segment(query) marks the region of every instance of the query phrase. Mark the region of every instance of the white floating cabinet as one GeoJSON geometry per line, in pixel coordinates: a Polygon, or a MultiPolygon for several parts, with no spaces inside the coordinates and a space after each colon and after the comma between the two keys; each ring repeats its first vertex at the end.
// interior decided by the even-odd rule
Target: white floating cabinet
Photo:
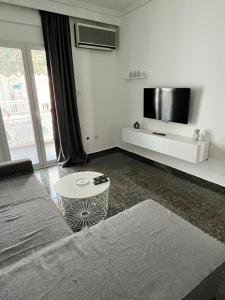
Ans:
{"type": "Polygon", "coordinates": [[[164,138],[163,140],[160,136],[156,136],[152,134],[149,134],[149,133],[142,130],[132,129],[123,129],[123,141],[143,148],[150,149],[157,152],[164,153],[164,138]]]}
{"type": "Polygon", "coordinates": [[[209,141],[200,141],[196,143],[192,141],[192,138],[175,135],[168,134],[165,136],[154,135],[152,131],[143,129],[123,128],[122,131],[122,140],[127,143],[128,143],[147,149],[161,153],[167,155],[180,159],[193,163],[198,163],[208,159],[209,147],[209,141]]]}

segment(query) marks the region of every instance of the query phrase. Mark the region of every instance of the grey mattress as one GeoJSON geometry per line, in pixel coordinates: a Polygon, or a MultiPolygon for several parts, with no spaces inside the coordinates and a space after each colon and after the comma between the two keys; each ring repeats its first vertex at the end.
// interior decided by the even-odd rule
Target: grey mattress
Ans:
{"type": "Polygon", "coordinates": [[[180,299],[203,300],[211,299],[214,295],[220,269],[225,260],[225,246],[153,201],[147,200],[132,208],[104,221],[93,227],[59,240],[39,251],[34,250],[32,254],[13,264],[0,270],[0,298],[21,300],[32,299],[72,299],[81,300],[85,299],[100,300],[176,300],[180,299]]]}
{"type": "Polygon", "coordinates": [[[33,175],[25,175],[0,181],[0,267],[2,268],[7,265],[11,264],[28,255],[33,249],[37,248],[39,249],[49,243],[60,238],[70,235],[72,232],[63,219],[54,203],[48,196],[46,192],[36,176],[32,174],[33,175]]]}

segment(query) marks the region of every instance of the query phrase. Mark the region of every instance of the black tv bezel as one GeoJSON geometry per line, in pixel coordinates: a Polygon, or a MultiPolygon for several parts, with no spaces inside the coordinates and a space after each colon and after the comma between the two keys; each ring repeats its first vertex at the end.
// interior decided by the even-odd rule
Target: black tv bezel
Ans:
{"type": "Polygon", "coordinates": [[[143,93],[143,114],[144,118],[155,120],[157,120],[161,121],[165,123],[171,123],[184,124],[188,124],[189,122],[190,111],[191,93],[191,88],[189,87],[156,87],[152,88],[152,87],[150,88],[144,88],[143,93]],[[145,90],[151,90],[149,89],[154,90],[167,90],[180,90],[180,89],[184,90],[188,90],[189,92],[189,97],[187,105],[186,113],[187,117],[185,120],[186,121],[182,121],[166,120],[159,118],[153,118],[146,115],[145,108],[145,90]]]}

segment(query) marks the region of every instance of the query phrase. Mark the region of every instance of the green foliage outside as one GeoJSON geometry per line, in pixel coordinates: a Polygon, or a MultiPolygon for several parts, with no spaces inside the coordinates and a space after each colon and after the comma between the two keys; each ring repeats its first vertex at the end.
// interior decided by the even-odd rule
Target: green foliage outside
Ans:
{"type": "MultiPolygon", "coordinates": [[[[6,76],[19,75],[24,74],[24,69],[23,64],[22,55],[21,51],[17,49],[5,48],[0,48],[0,74],[6,76]]],[[[46,58],[44,54],[43,56],[43,51],[34,50],[33,52],[32,50],[32,58],[34,62],[35,60],[35,74],[38,75],[44,74],[47,75],[46,64],[46,58]]]]}

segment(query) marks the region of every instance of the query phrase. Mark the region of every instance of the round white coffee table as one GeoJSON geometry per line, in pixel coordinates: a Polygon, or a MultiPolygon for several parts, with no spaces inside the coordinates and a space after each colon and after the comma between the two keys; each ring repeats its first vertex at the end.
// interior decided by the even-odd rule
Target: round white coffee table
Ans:
{"type": "Polygon", "coordinates": [[[87,226],[91,226],[96,224],[100,221],[106,217],[108,209],[108,196],[110,184],[110,181],[98,185],[94,185],[93,178],[103,175],[102,173],[87,171],[82,172],[78,172],[70,174],[60,179],[55,185],[55,190],[57,194],[58,206],[63,216],[67,222],[74,231],[78,231],[87,226]]]}

